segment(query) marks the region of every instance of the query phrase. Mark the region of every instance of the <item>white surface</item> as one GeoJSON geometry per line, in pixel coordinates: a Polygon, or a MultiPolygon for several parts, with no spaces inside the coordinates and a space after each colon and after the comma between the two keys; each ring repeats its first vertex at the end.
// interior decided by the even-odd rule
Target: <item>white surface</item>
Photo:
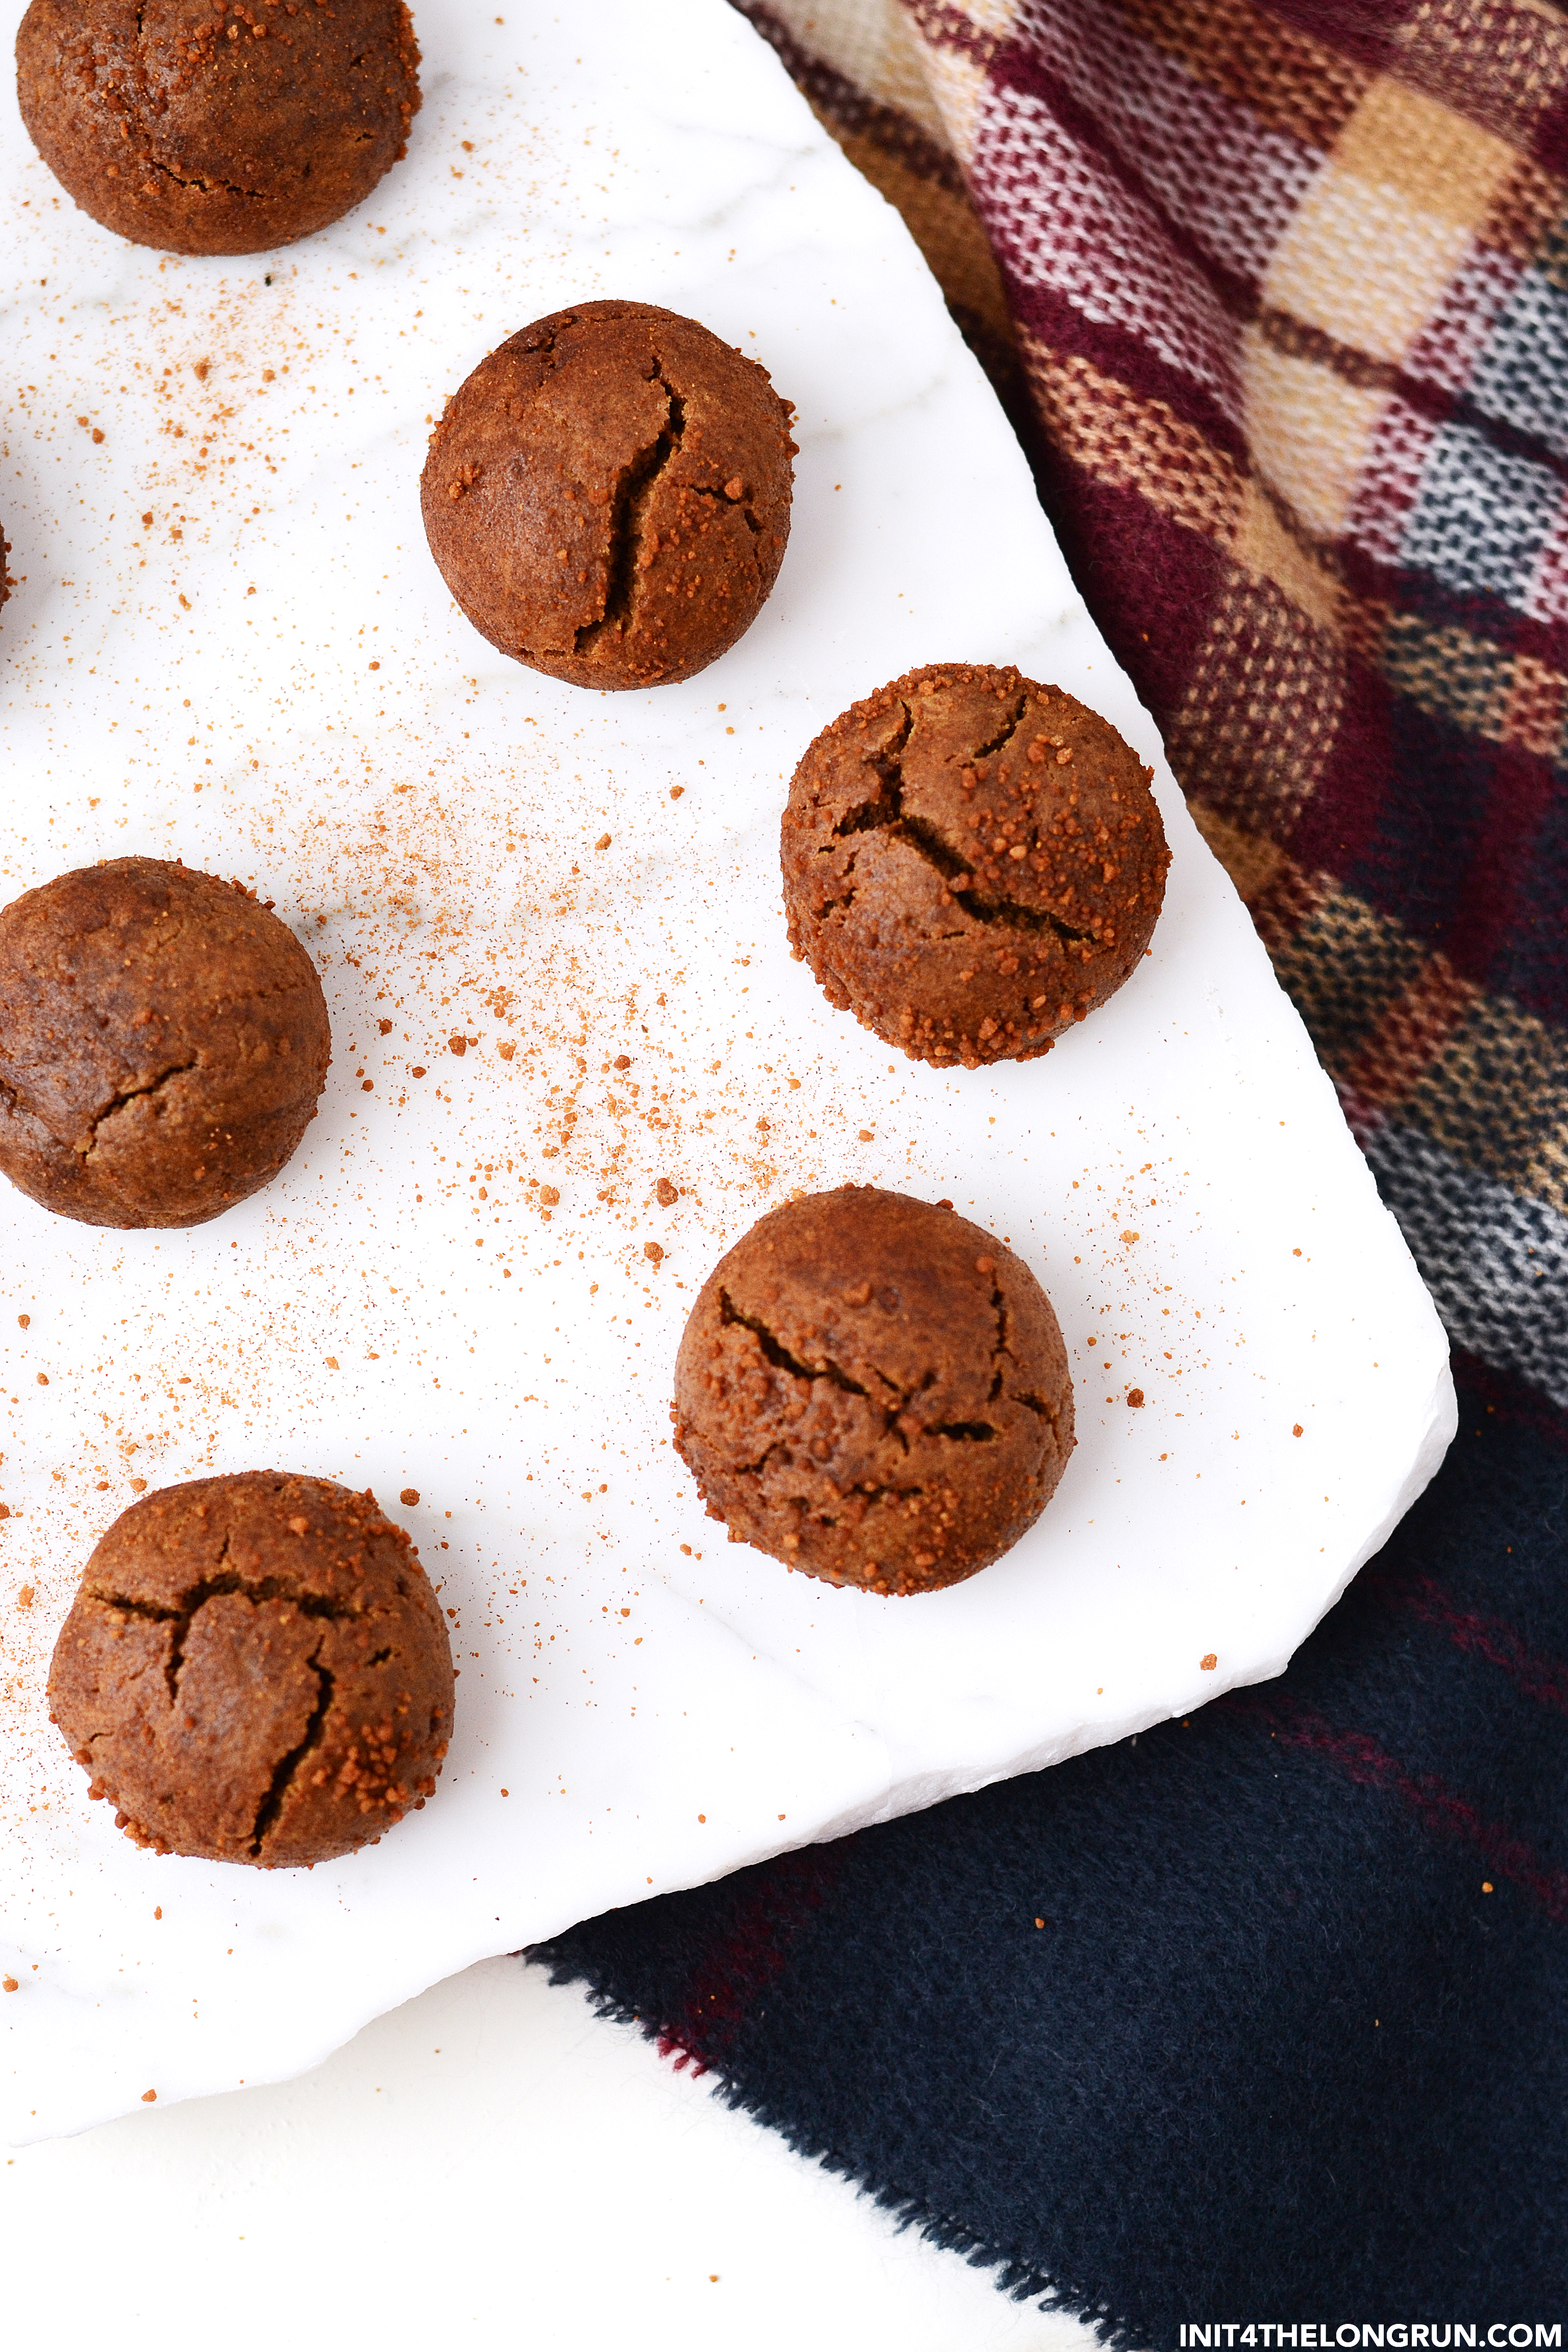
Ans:
{"type": "Polygon", "coordinates": [[[1442,1331],[1244,912],[1185,815],[1152,730],[1073,593],[1012,437],[900,224],[818,131],[773,58],[720,0],[655,15],[627,0],[497,25],[450,0],[420,8],[426,97],[408,161],[349,222],[271,260],[180,264],[117,244],[57,197],[5,101],[0,215],[23,284],[5,323],[4,501],[21,590],[0,625],[0,761],[13,796],[0,872],[5,895],[98,856],[148,850],[252,879],[310,945],[329,992],[336,1060],[321,1114],[286,1175],[258,1199],[191,1235],[106,1235],[0,1201],[1,1661],[0,1870],[4,2124],[16,2139],[301,2069],[434,1979],[602,1909],[1078,1751],[1279,1669],[1434,1468],[1453,1423],[1442,1331]],[[460,1670],[457,1740],[437,1800],[374,1851],[306,1875],[148,1858],[119,1837],[44,1717],[47,1660],[86,1554],[134,1482],[283,1465],[423,1498],[404,1513],[450,1609],[460,1670]],[[714,1538],[666,1433],[671,1359],[691,1294],[716,1256],[772,1200],[853,1175],[944,1197],[1020,1247],[1051,1290],[1074,1357],[1079,1448],[1046,1517],[1006,1559],[956,1591],[905,1603],[828,1590],[714,1538]],[[1175,861],[1153,954],[1118,999],[1042,1063],[981,1075],[897,1066],[786,958],[775,855],[784,779],[807,740],[847,701],[914,661],[1008,658],[1091,699],[1154,761],[1175,861]],[[795,532],[774,598],[737,651],[692,684],[649,696],[585,697],[495,656],[453,609],[423,545],[416,494],[428,418],[489,344],[568,297],[631,290],[692,312],[765,362],[801,413],[795,532]]]}
{"type": "Polygon", "coordinates": [[[298,2082],[124,2118],[72,2139],[25,2149],[0,2167],[0,2233],[9,2340],[37,2346],[184,2347],[208,2336],[191,2315],[222,2314],[216,2335],[228,2352],[247,2352],[308,2338],[395,2347],[456,2342],[535,2352],[1093,2352],[1094,2334],[1074,2319],[1010,2302],[982,2272],[895,2225],[841,2179],[794,2157],[775,2136],[723,2105],[709,2084],[674,2072],[634,2030],[596,2021],[578,1994],[505,1958],[484,1963],[376,2022],[320,2069],[298,2082]]]}

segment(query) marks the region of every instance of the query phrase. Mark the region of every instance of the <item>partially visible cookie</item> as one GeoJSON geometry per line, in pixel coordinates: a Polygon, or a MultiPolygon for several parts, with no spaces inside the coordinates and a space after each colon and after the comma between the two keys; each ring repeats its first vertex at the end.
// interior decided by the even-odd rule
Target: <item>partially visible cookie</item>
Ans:
{"type": "Polygon", "coordinates": [[[451,399],[433,434],[422,481],[422,509],[431,551],[451,593],[478,631],[503,652],[542,672],[588,688],[633,688],[681,681],[720,657],[752,623],[772,588],[787,542],[792,491],[791,409],[773,389],[766,371],[696,321],[646,303],[595,299],[542,319],[511,337],[480,362],[451,399]]]}
{"type": "Polygon", "coordinates": [[[208,1221],[268,1181],[289,1158],[314,1114],[331,1054],[329,1020],[320,982],[305,949],[252,891],[176,864],[133,856],[73,871],[24,895],[0,911],[0,1171],[41,1205],[83,1223],[123,1228],[187,1226],[208,1221]]]}
{"type": "Polygon", "coordinates": [[[17,93],[24,121],[44,160],[75,202],[103,226],[138,244],[192,256],[267,251],[323,227],[363,201],[405,149],[410,122],[420,103],[417,42],[403,0],[32,0],[16,36],[17,93]]]}
{"type": "Polygon", "coordinates": [[[898,1595],[935,1590],[971,1575],[1008,1549],[1040,1515],[1074,1447],[1073,1395],[1065,1347],[1052,1306],[1029,1268],[1010,1248],[952,1210],[879,1189],[849,1186],[789,1202],[763,1216],[714,1268],[694,1304],[677,1355],[674,1441],[714,1517],[740,1539],[822,1580],[898,1595]]]}
{"type": "Polygon", "coordinates": [[[833,1003],[915,1059],[968,1066],[1043,1055],[1061,1033],[1104,1003],[1137,966],[1160,915],[1169,856],[1148,771],[1111,724],[1060,688],[1036,684],[1010,667],[941,663],[907,674],[841,714],[809,745],[794,775],[780,835],[788,937],[833,1003]]]}
{"type": "Polygon", "coordinates": [[[117,1826],[155,1851],[275,1867],[301,1866],[343,1855],[374,1840],[431,1796],[452,1732],[455,1685],[448,1638],[439,1605],[405,1532],[384,1517],[373,1498],[315,1478],[258,1472],[197,1480],[145,1496],[113,1522],[94,1550],[53,1654],[48,1687],[52,1717],[91,1781],[89,1794],[115,1804],[117,1826]]]}

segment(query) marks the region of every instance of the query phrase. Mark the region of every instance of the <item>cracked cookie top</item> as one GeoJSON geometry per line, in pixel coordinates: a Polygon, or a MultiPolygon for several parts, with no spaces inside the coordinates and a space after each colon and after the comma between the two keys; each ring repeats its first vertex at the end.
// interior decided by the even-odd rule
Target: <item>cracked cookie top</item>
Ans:
{"type": "Polygon", "coordinates": [[[420,103],[417,43],[403,0],[32,0],[17,34],[17,100],[38,152],[77,205],[102,226],[135,243],[193,256],[265,252],[327,226],[363,200],[405,152],[409,124],[420,103]]]}
{"type": "Polygon", "coordinates": [[[154,1850],[279,1868],[315,1864],[367,1844],[432,1794],[452,1731],[455,1681],[443,1613],[405,1531],[385,1519],[373,1498],[315,1478],[255,1472],[194,1481],[144,1496],[112,1523],[93,1552],[54,1652],[48,1686],[52,1716],[91,1781],[89,1794],[115,1804],[117,1827],[154,1850]]]}
{"type": "Polygon", "coordinates": [[[1007,1246],[950,1208],[871,1187],[848,1186],[788,1202],[762,1218],[714,1269],[695,1303],[678,1352],[674,1444],[728,1532],[818,1578],[898,1595],[936,1589],[974,1573],[1011,1547],[1044,1509],[1073,1448],[1073,1399],[1065,1346],[1050,1302],[1027,1265],[1007,1246]]]}
{"type": "Polygon", "coordinates": [[[792,490],[791,408],[773,389],[765,370],[692,320],[651,305],[600,299],[544,318],[510,338],[477,367],[449,402],[432,436],[422,481],[423,516],[432,552],[456,601],[488,641],[525,664],[573,683],[602,688],[641,688],[686,679],[722,655],[752,622],[773,586],[787,543],[792,490]]]}
{"type": "Polygon", "coordinates": [[[0,909],[0,1171],[43,1206],[82,1222],[115,1227],[185,1226],[205,1222],[262,1185],[289,1160],[313,1115],[331,1056],[330,1024],[319,980],[307,951],[253,891],[179,865],[134,856],[67,873],[0,909]]]}
{"type": "Polygon", "coordinates": [[[902,677],[843,713],[812,742],[795,772],[781,830],[781,856],[791,950],[807,960],[831,1002],[910,1056],[939,1065],[1037,1057],[1126,981],[1147,947],[1160,910],[1169,856],[1148,770],[1110,724],[1060,688],[1036,684],[1011,667],[935,664],[902,677]]]}

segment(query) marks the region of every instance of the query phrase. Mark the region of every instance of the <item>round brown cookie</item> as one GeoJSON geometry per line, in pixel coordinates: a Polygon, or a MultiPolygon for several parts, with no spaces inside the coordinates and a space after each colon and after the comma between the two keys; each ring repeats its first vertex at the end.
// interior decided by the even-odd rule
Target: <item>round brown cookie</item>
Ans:
{"type": "Polygon", "coordinates": [[[118,1227],[187,1226],[205,1222],[263,1185],[289,1158],[314,1113],[331,1057],[330,1024],[320,982],[306,950],[251,890],[174,864],[131,856],[62,875],[0,909],[0,1171],[41,1205],[84,1223],[118,1227]]]}
{"type": "Polygon", "coordinates": [[[1012,668],[944,663],[909,673],[844,712],[810,744],[793,778],[780,836],[791,949],[807,961],[830,1001],[914,1059],[966,1066],[1043,1055],[1063,1031],[1103,1003],[1130,975],[1149,943],[1161,908],[1169,856],[1148,770],[1108,721],[1060,689],[1035,684],[1012,668]]]}
{"type": "Polygon", "coordinates": [[[773,392],[766,371],[693,320],[646,303],[597,299],[550,316],[513,335],[478,366],[449,402],[433,434],[421,483],[424,519],[431,551],[453,596],[478,630],[507,655],[567,682],[602,688],[642,688],[685,679],[722,655],[751,625],[773,586],[787,543],[792,491],[791,407],[773,392]]]}
{"type": "Polygon", "coordinates": [[[133,1842],[163,1852],[279,1868],[315,1864],[367,1844],[431,1794],[452,1732],[455,1683],[447,1633],[438,1603],[405,1532],[384,1517],[373,1498],[313,1477],[253,1472],[192,1481],[145,1496],[112,1523],[94,1549],[53,1654],[48,1687],[52,1718],[133,1842]]]}
{"type": "Polygon", "coordinates": [[[75,202],[100,224],[136,243],[192,256],[267,251],[323,227],[361,202],[405,152],[408,128],[420,101],[414,24],[401,0],[31,0],[16,39],[18,100],[25,122],[43,159],[75,202]]]}
{"type": "Polygon", "coordinates": [[[694,1304],[677,1357],[674,1441],[709,1506],[731,1534],[814,1576],[888,1594],[932,1591],[967,1577],[1003,1554],[1035,1522],[1055,1488],[1075,1442],[1072,1388],[1062,1336],[1049,1301],[1025,1262],[984,1230],[953,1213],[892,1192],[848,1186],[789,1202],[763,1216],[714,1269],[694,1304]]]}

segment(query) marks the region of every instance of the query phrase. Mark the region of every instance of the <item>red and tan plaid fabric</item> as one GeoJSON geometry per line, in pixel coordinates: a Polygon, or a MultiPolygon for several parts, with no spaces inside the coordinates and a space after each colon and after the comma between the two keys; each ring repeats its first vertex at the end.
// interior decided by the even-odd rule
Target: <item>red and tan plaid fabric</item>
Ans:
{"type": "Polygon", "coordinates": [[[1245,898],[1458,1344],[1568,1402],[1568,21],[1540,0],[739,0],[854,159],[900,207],[1028,442],[1045,499],[1089,605],[1158,720],[1195,817],[1245,898]]]}

